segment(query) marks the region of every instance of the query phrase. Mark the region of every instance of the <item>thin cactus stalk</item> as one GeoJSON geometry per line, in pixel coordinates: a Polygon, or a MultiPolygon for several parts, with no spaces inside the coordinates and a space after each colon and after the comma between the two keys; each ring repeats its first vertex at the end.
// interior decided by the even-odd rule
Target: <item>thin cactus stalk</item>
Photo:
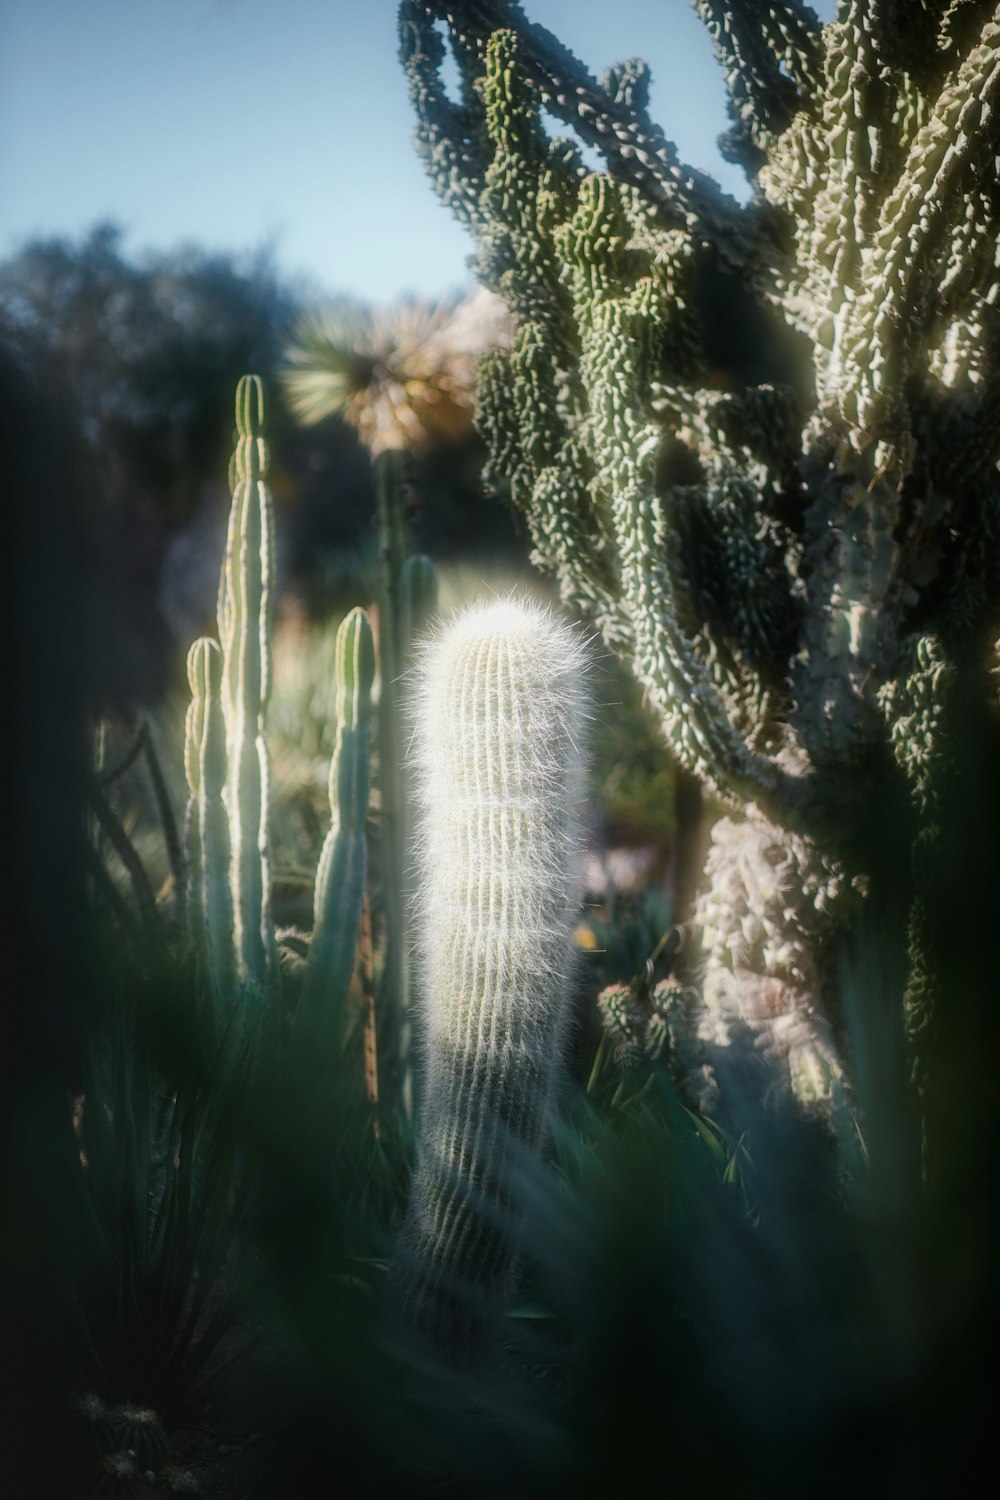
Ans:
{"type": "MultiPolygon", "coordinates": [[[[703,1043],[711,1051],[750,1033],[801,1101],[828,1109],[844,1081],[832,1031],[833,942],[864,899],[912,877],[918,905],[929,812],[924,780],[948,777],[944,731],[957,666],[982,659],[995,632],[1000,572],[1000,256],[1000,11],[993,0],[840,0],[835,22],[823,27],[802,0],[695,0],[727,77],[733,124],[725,149],[749,175],[755,196],[743,207],[686,165],[648,114],[648,69],[633,59],[596,78],[513,0],[402,0],[399,30],[424,159],[436,189],[477,240],[479,279],[505,298],[516,323],[512,347],[490,352],[480,366],[477,422],[489,448],[487,474],[525,515],[538,565],[558,579],[564,600],[592,618],[642,682],[673,755],[724,803],[694,924],[703,931],[703,1043]],[[588,173],[573,142],[545,134],[542,107],[603,156],[607,173],[588,173]],[[460,76],[457,102],[441,78],[447,38],[460,76]],[[933,640],[932,665],[921,665],[921,643],[933,640]],[[902,814],[890,830],[882,812],[891,805],[902,814]]],[[[930,1052],[931,983],[916,964],[905,1016],[918,1077],[930,1052]]]]}
{"type": "Polygon", "coordinates": [[[379,556],[379,699],[378,708],[380,817],[385,925],[382,995],[383,1011],[389,1022],[388,1064],[394,1076],[405,1118],[413,1118],[410,1004],[404,890],[404,851],[402,817],[402,740],[399,705],[399,680],[401,661],[400,580],[409,545],[405,500],[404,454],[394,449],[380,453],[374,462],[379,556]]]}
{"type": "Polygon", "coordinates": [[[316,878],[314,927],[296,1024],[310,1041],[329,1033],[331,1028],[343,1025],[347,997],[354,970],[366,883],[367,857],[365,825],[368,809],[370,782],[369,745],[372,693],[375,671],[375,649],[371,627],[364,611],[355,607],[342,622],[336,639],[337,733],[329,780],[331,825],[322,850],[316,878]]]}
{"type": "Polygon", "coordinates": [[[491,1310],[509,1290],[515,1263],[512,1240],[516,1173],[542,1144],[566,1031],[579,858],[578,799],[582,789],[581,750],[585,716],[584,652],[577,634],[545,609],[511,600],[470,607],[430,642],[420,661],[414,703],[413,753],[418,785],[420,880],[417,935],[419,1000],[425,1071],[418,1165],[395,1273],[403,1323],[420,1337],[455,1350],[475,1345],[491,1310]]]}
{"type": "Polygon", "coordinates": [[[270,687],[271,635],[271,596],[273,588],[273,509],[266,481],[268,451],[262,435],[264,415],[263,386],[258,376],[244,376],[238,384],[236,399],[237,437],[230,469],[232,500],[224,566],[220,582],[218,621],[223,656],[222,699],[227,741],[227,769],[224,795],[229,823],[231,851],[231,882],[237,974],[248,993],[262,1000],[277,977],[277,955],[270,910],[268,811],[269,762],[263,728],[270,687]]]}
{"type": "Polygon", "coordinates": [[[186,719],[185,766],[189,795],[186,823],[188,878],[188,906],[195,944],[207,972],[217,1017],[223,1016],[235,993],[232,902],[230,888],[229,828],[223,795],[226,773],[226,741],[221,698],[223,662],[221,650],[215,641],[203,637],[192,644],[186,665],[192,696],[186,719]]]}

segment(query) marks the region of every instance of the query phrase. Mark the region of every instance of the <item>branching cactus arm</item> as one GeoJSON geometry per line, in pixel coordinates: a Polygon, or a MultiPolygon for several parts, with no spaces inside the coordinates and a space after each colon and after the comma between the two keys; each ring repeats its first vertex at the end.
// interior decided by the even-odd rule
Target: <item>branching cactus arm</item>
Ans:
{"type": "Polygon", "coordinates": [[[369,800],[371,699],[375,668],[375,650],[371,627],[363,610],[356,608],[342,621],[336,639],[337,732],[329,779],[332,822],[321,852],[315,888],[315,921],[296,1025],[312,1039],[343,1023],[347,996],[353,972],[365,888],[367,861],[365,826],[369,800]]]}

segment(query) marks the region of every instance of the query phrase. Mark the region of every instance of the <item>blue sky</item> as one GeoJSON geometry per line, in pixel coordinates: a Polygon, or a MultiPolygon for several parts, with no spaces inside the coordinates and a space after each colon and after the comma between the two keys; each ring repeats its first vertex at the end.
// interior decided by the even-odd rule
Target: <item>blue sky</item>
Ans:
{"type": "MultiPolygon", "coordinates": [[[[318,291],[348,293],[384,302],[408,290],[432,296],[466,283],[469,242],[430,190],[411,146],[412,119],[396,51],[394,0],[114,0],[0,0],[0,256],[37,233],[77,236],[101,217],[121,223],[129,250],[166,249],[182,241],[239,252],[272,240],[281,270],[307,279],[318,291]]],[[[730,191],[739,191],[740,176],[719,158],[713,141],[726,124],[722,81],[707,38],[687,0],[525,0],[528,16],[553,30],[596,71],[621,58],[641,54],[653,67],[652,112],[691,163],[712,170],[730,191]]],[[[813,4],[826,19],[834,4],[813,4]]]]}

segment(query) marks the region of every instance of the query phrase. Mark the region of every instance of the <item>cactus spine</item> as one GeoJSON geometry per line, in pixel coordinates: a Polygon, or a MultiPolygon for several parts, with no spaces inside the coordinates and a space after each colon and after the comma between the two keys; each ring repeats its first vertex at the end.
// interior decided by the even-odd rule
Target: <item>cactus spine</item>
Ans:
{"type": "Polygon", "coordinates": [[[372,629],[363,610],[355,607],[341,624],[336,638],[337,737],[328,780],[332,820],[321,854],[315,886],[315,919],[302,995],[299,1004],[299,1017],[309,1037],[341,1019],[354,967],[366,880],[366,849],[365,826],[369,797],[369,739],[375,656],[372,629]]]}
{"type": "Polygon", "coordinates": [[[472,1340],[483,1316],[509,1288],[514,1262],[510,1238],[513,1178],[522,1157],[539,1150],[566,1028],[572,953],[570,934],[576,898],[579,835],[576,806],[581,789],[581,749],[585,714],[583,649],[574,631],[542,607],[509,601],[470,607],[428,645],[419,664],[414,711],[414,762],[417,782],[419,894],[418,979],[426,1074],[418,1166],[397,1268],[405,1323],[444,1346],[472,1340]]]}

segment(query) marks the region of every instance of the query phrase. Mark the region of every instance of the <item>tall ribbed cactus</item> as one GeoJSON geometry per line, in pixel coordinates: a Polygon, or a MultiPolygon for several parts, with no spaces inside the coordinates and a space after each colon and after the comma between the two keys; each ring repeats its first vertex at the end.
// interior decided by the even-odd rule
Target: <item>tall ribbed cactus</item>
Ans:
{"type": "MultiPolygon", "coordinates": [[[[190,794],[187,818],[187,846],[192,936],[209,980],[218,1018],[225,1025],[228,1011],[240,998],[258,1004],[278,995],[281,981],[270,904],[268,817],[268,762],[264,721],[271,676],[271,601],[274,547],[271,501],[266,484],[267,450],[263,438],[263,388],[258,376],[243,377],[236,398],[237,439],[230,470],[232,497],[226,551],[220,577],[218,615],[221,646],[207,637],[194,642],[187,661],[192,697],[186,724],[185,765],[190,794]]],[[[365,827],[369,787],[369,729],[375,661],[372,631],[364,611],[355,608],[342,623],[336,641],[337,735],[329,778],[332,825],[321,854],[315,889],[315,922],[298,1010],[298,1035],[315,1047],[343,1024],[345,1003],[353,971],[366,878],[365,827]]],[[[330,1051],[323,1045],[315,1055],[327,1063],[330,1051]]]]}
{"type": "MultiPolygon", "coordinates": [[[[489,475],[526,515],[539,566],[557,576],[565,599],[592,617],[642,681],[673,753],[729,806],[714,835],[707,890],[695,914],[704,936],[704,1042],[720,1047],[749,1029],[802,1099],[822,1103],[836,1093],[841,1070],[824,1013],[831,941],[861,892],[913,880],[919,908],[920,863],[908,853],[926,838],[926,776],[943,770],[942,725],[955,663],[972,660],[996,615],[1000,521],[1000,255],[1000,6],[978,0],[839,0],[836,22],[823,27],[802,0],[696,0],[726,74],[734,125],[726,149],[748,172],[755,194],[744,208],[687,165],[648,115],[648,69],[632,59],[596,78],[513,0],[402,0],[402,55],[419,121],[418,144],[439,194],[477,238],[479,277],[507,300],[517,322],[513,348],[488,354],[480,367],[478,423],[489,445],[489,475]],[[604,156],[607,174],[586,173],[575,144],[545,135],[541,106],[604,156]],[[442,84],[443,22],[461,77],[457,103],[442,84]],[[890,804],[910,807],[902,833],[878,816],[890,804]],[[902,718],[913,728],[905,746],[894,729],[902,718]],[[877,849],[891,831],[893,859],[877,849]]],[[[908,1027],[915,1045],[929,1023],[926,966],[915,952],[908,1027]]]]}
{"type": "Polygon", "coordinates": [[[413,750],[418,786],[419,895],[414,911],[425,1069],[418,1166],[397,1269],[403,1321],[421,1335],[447,1346],[467,1342],[509,1287],[513,1265],[511,1211],[514,1174],[542,1141],[566,1027],[579,856],[577,810],[585,713],[584,652],[577,635],[548,611],[512,600],[473,606],[454,619],[425,650],[415,689],[413,750]]]}
{"type": "Polygon", "coordinates": [[[371,627],[362,608],[353,609],[339,627],[336,643],[337,719],[336,742],[328,779],[332,822],[322,850],[316,878],[314,927],[298,1014],[305,1037],[312,1038],[341,1021],[353,971],[366,879],[367,857],[365,827],[370,789],[369,746],[372,689],[375,671],[375,652],[371,627]]]}
{"type": "Polygon", "coordinates": [[[187,665],[192,698],[186,717],[185,766],[190,796],[186,824],[189,880],[189,909],[196,949],[204,960],[214,1003],[220,1016],[234,993],[233,915],[230,888],[230,858],[229,827],[222,795],[226,773],[226,743],[221,701],[222,654],[216,641],[201,637],[190,648],[187,665]]]}

